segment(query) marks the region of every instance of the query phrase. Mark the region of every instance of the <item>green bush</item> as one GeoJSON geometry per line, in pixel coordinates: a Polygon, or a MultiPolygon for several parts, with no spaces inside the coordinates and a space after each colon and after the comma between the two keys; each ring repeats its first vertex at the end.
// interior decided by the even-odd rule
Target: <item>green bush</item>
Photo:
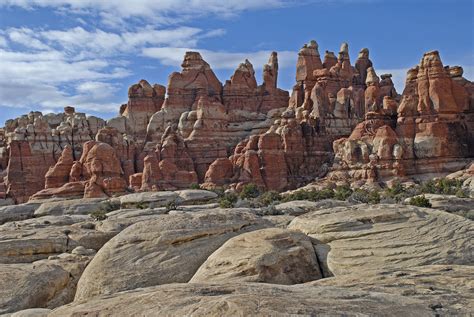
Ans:
{"type": "Polygon", "coordinates": [[[177,208],[176,202],[174,201],[170,201],[172,202],[168,202],[165,207],[167,212],[171,211],[172,210],[176,210],[177,208]]]}
{"type": "Polygon", "coordinates": [[[421,185],[421,192],[424,193],[438,194],[451,195],[455,195],[462,187],[462,182],[459,180],[449,179],[443,178],[436,180],[430,180],[426,182],[421,185]]]}
{"type": "Polygon", "coordinates": [[[338,200],[342,200],[343,201],[348,199],[351,195],[353,191],[352,190],[349,186],[345,185],[341,185],[343,186],[337,186],[334,192],[334,198],[338,200]]]}
{"type": "Polygon", "coordinates": [[[429,200],[423,195],[419,196],[412,197],[409,201],[409,204],[412,205],[420,207],[424,207],[431,208],[432,206],[429,200]]]}
{"type": "Polygon", "coordinates": [[[149,204],[145,202],[139,202],[135,204],[135,207],[138,209],[147,209],[149,206],[149,204]]]}
{"type": "Polygon", "coordinates": [[[192,189],[200,189],[200,185],[195,183],[193,184],[191,184],[189,188],[192,189]]]}
{"type": "Polygon", "coordinates": [[[101,221],[106,219],[107,217],[106,212],[107,214],[107,211],[103,209],[98,209],[100,210],[96,210],[90,213],[89,216],[93,218],[96,221],[101,221]]]}
{"type": "Polygon", "coordinates": [[[312,189],[314,190],[298,190],[288,195],[285,195],[283,199],[281,199],[285,202],[298,200],[319,201],[325,199],[335,198],[334,197],[334,191],[331,189],[316,190],[312,189]]]}
{"type": "Polygon", "coordinates": [[[259,190],[258,186],[252,183],[250,183],[243,186],[241,191],[240,193],[240,197],[243,199],[257,198],[260,194],[260,190],[259,190]]]}
{"type": "Polygon", "coordinates": [[[469,196],[466,191],[462,189],[458,189],[458,191],[456,191],[455,195],[459,198],[469,198],[469,196]]]}
{"type": "Polygon", "coordinates": [[[396,182],[390,188],[386,188],[382,194],[383,198],[389,198],[393,199],[397,202],[401,201],[405,198],[409,197],[410,195],[407,190],[400,182],[396,182]]]}
{"type": "Polygon", "coordinates": [[[279,193],[275,191],[269,191],[265,192],[261,195],[258,198],[259,203],[265,206],[271,205],[273,203],[281,200],[281,197],[279,193]]]}
{"type": "Polygon", "coordinates": [[[370,191],[363,189],[357,189],[351,194],[350,198],[358,202],[363,203],[376,204],[380,203],[381,198],[379,192],[375,190],[370,191]]]}
{"type": "Polygon", "coordinates": [[[238,200],[238,196],[233,192],[227,192],[226,194],[225,192],[219,200],[219,206],[222,208],[232,208],[237,201],[238,200]]]}

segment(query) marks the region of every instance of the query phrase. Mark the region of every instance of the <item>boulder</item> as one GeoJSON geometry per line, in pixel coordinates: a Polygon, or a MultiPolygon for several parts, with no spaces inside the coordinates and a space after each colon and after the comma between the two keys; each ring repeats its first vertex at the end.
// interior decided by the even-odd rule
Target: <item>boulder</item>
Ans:
{"type": "Polygon", "coordinates": [[[139,222],[127,228],[102,247],[87,268],[78,285],[76,300],[83,300],[103,294],[108,294],[135,288],[179,282],[188,282],[206,259],[227,240],[239,234],[268,226],[267,222],[244,210],[223,210],[218,209],[175,215],[164,215],[154,220],[139,222]],[[118,276],[115,272],[122,272],[118,276]]]}
{"type": "Polygon", "coordinates": [[[299,232],[274,228],[269,228],[245,233],[230,239],[210,256],[201,266],[189,282],[194,283],[257,282],[288,285],[307,282],[321,278],[318,262],[310,238],[299,232]]]}

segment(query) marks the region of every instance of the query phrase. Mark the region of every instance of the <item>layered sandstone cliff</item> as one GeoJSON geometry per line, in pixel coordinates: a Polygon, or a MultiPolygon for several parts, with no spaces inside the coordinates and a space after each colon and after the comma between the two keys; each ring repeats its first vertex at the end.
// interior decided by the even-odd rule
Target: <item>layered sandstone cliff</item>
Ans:
{"type": "Polygon", "coordinates": [[[444,175],[462,168],[471,161],[474,155],[474,118],[473,83],[462,77],[462,67],[443,67],[438,51],[425,53],[418,66],[408,71],[405,88],[399,106],[391,105],[391,100],[383,99],[382,108],[376,107],[366,114],[365,120],[357,126],[349,137],[334,142],[335,161],[328,178],[335,180],[350,180],[371,183],[390,180],[396,178],[403,180],[410,178],[423,179],[444,175]]]}

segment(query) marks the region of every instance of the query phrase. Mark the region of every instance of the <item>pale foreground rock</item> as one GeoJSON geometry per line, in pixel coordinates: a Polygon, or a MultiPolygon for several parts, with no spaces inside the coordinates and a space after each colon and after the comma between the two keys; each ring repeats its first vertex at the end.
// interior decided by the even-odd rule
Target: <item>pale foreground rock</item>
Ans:
{"type": "Polygon", "coordinates": [[[304,200],[292,201],[281,203],[274,206],[275,209],[285,214],[294,215],[300,215],[306,213],[310,211],[335,207],[344,206],[348,206],[351,204],[347,202],[329,199],[324,199],[326,200],[316,201],[317,202],[304,200]]]}
{"type": "Polygon", "coordinates": [[[268,227],[269,223],[247,211],[238,209],[228,210],[216,209],[206,211],[173,215],[163,215],[154,220],[138,222],[124,230],[102,247],[87,268],[79,282],[75,300],[82,300],[102,294],[108,294],[120,291],[155,285],[180,282],[188,282],[206,259],[227,240],[241,233],[268,227]]]}
{"type": "Polygon", "coordinates": [[[387,293],[400,295],[423,301],[432,309],[434,314],[449,316],[468,316],[474,309],[474,295],[472,291],[474,284],[472,278],[474,274],[474,267],[463,265],[429,265],[390,271],[379,271],[374,274],[361,276],[358,272],[352,274],[319,280],[314,282],[308,283],[315,286],[330,286],[343,287],[347,289],[374,292],[387,293]]]}
{"type": "Polygon", "coordinates": [[[260,282],[287,285],[301,283],[321,278],[319,266],[310,238],[300,232],[274,228],[269,228],[242,234],[229,240],[206,260],[193,277],[190,282],[260,282]]]}
{"type": "Polygon", "coordinates": [[[92,257],[64,253],[58,256],[52,257],[47,260],[43,260],[32,263],[0,264],[0,313],[14,312],[30,308],[53,308],[63,305],[72,301],[74,297],[77,282],[85,267],[89,262],[92,257]]]}
{"type": "Polygon", "coordinates": [[[319,316],[323,315],[340,316],[433,316],[433,310],[424,302],[407,297],[396,295],[354,290],[328,286],[322,287],[302,285],[287,286],[258,283],[233,283],[231,284],[170,284],[123,292],[90,300],[86,302],[75,302],[54,310],[49,316],[141,316],[319,316]]]}
{"type": "Polygon", "coordinates": [[[90,214],[92,212],[100,210],[104,208],[106,204],[103,199],[99,198],[94,198],[90,199],[77,199],[65,200],[53,202],[45,202],[39,206],[34,213],[35,217],[39,217],[47,215],[65,215],[69,214],[80,215],[90,214]]]}
{"type": "Polygon", "coordinates": [[[38,204],[21,204],[17,205],[13,205],[0,207],[0,224],[2,224],[11,221],[16,221],[31,218],[38,207],[38,204]]]}
{"type": "Polygon", "coordinates": [[[318,258],[323,265],[327,265],[323,271],[325,276],[346,274],[384,269],[399,269],[416,266],[432,264],[474,264],[474,251],[472,247],[472,240],[474,236],[474,223],[465,218],[440,211],[412,206],[392,205],[381,204],[379,205],[358,205],[350,207],[339,207],[312,212],[295,218],[290,224],[288,228],[301,231],[312,237],[318,258]]]}
{"type": "Polygon", "coordinates": [[[178,194],[174,192],[170,191],[162,191],[158,192],[148,192],[136,193],[125,195],[120,197],[120,203],[122,208],[130,208],[134,207],[138,205],[145,205],[151,207],[157,207],[164,206],[169,203],[174,201],[178,198],[178,194]]]}
{"type": "MultiPolygon", "coordinates": [[[[447,211],[455,214],[463,216],[472,220],[474,220],[474,198],[460,198],[456,196],[452,195],[430,194],[424,194],[423,196],[428,199],[432,206],[431,208],[447,211]]],[[[409,203],[411,198],[407,198],[404,203],[409,203]]]]}

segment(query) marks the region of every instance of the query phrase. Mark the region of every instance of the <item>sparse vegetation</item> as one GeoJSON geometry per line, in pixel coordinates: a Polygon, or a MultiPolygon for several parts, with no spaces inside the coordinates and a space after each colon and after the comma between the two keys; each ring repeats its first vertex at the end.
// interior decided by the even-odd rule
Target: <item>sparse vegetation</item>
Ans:
{"type": "Polygon", "coordinates": [[[134,206],[138,209],[147,209],[149,206],[150,205],[144,202],[139,202],[134,206]]]}
{"type": "Polygon", "coordinates": [[[222,208],[232,208],[237,201],[238,200],[238,196],[235,193],[231,192],[227,192],[226,194],[225,192],[219,200],[219,206],[222,208]]]}
{"type": "Polygon", "coordinates": [[[432,206],[429,200],[423,195],[418,196],[413,197],[409,200],[409,204],[415,206],[422,207],[431,208],[432,206]]]}
{"type": "Polygon", "coordinates": [[[260,195],[258,198],[259,203],[264,206],[268,206],[272,204],[281,200],[281,197],[279,193],[275,191],[267,191],[260,195]]]}
{"type": "Polygon", "coordinates": [[[320,200],[334,198],[335,192],[331,189],[323,189],[321,190],[299,190],[285,196],[283,199],[284,202],[299,200],[320,201],[320,200]]]}
{"type": "Polygon", "coordinates": [[[261,193],[261,192],[257,185],[253,184],[254,183],[250,183],[243,186],[241,191],[240,194],[240,198],[245,199],[257,198],[261,193]]]}
{"type": "Polygon", "coordinates": [[[334,192],[334,198],[338,200],[342,200],[342,201],[346,200],[351,196],[353,191],[352,190],[348,185],[337,186],[334,192]]]}
{"type": "Polygon", "coordinates": [[[192,189],[200,189],[200,185],[195,183],[193,184],[191,184],[189,188],[192,189]]]}
{"type": "Polygon", "coordinates": [[[172,202],[168,202],[165,207],[167,212],[171,211],[172,210],[176,210],[177,208],[176,202],[174,201],[170,201],[172,202]]]}
{"type": "Polygon", "coordinates": [[[102,221],[106,219],[107,219],[107,211],[103,209],[99,209],[90,213],[89,216],[92,218],[96,221],[102,221]]]}
{"type": "Polygon", "coordinates": [[[438,194],[451,195],[456,195],[457,192],[462,189],[462,183],[460,180],[456,180],[444,178],[439,179],[427,181],[421,185],[421,192],[424,193],[438,194]]]}
{"type": "Polygon", "coordinates": [[[350,199],[351,199],[357,202],[363,203],[376,204],[380,203],[381,198],[379,192],[375,190],[369,191],[370,190],[361,189],[357,189],[351,194],[350,199]]]}

